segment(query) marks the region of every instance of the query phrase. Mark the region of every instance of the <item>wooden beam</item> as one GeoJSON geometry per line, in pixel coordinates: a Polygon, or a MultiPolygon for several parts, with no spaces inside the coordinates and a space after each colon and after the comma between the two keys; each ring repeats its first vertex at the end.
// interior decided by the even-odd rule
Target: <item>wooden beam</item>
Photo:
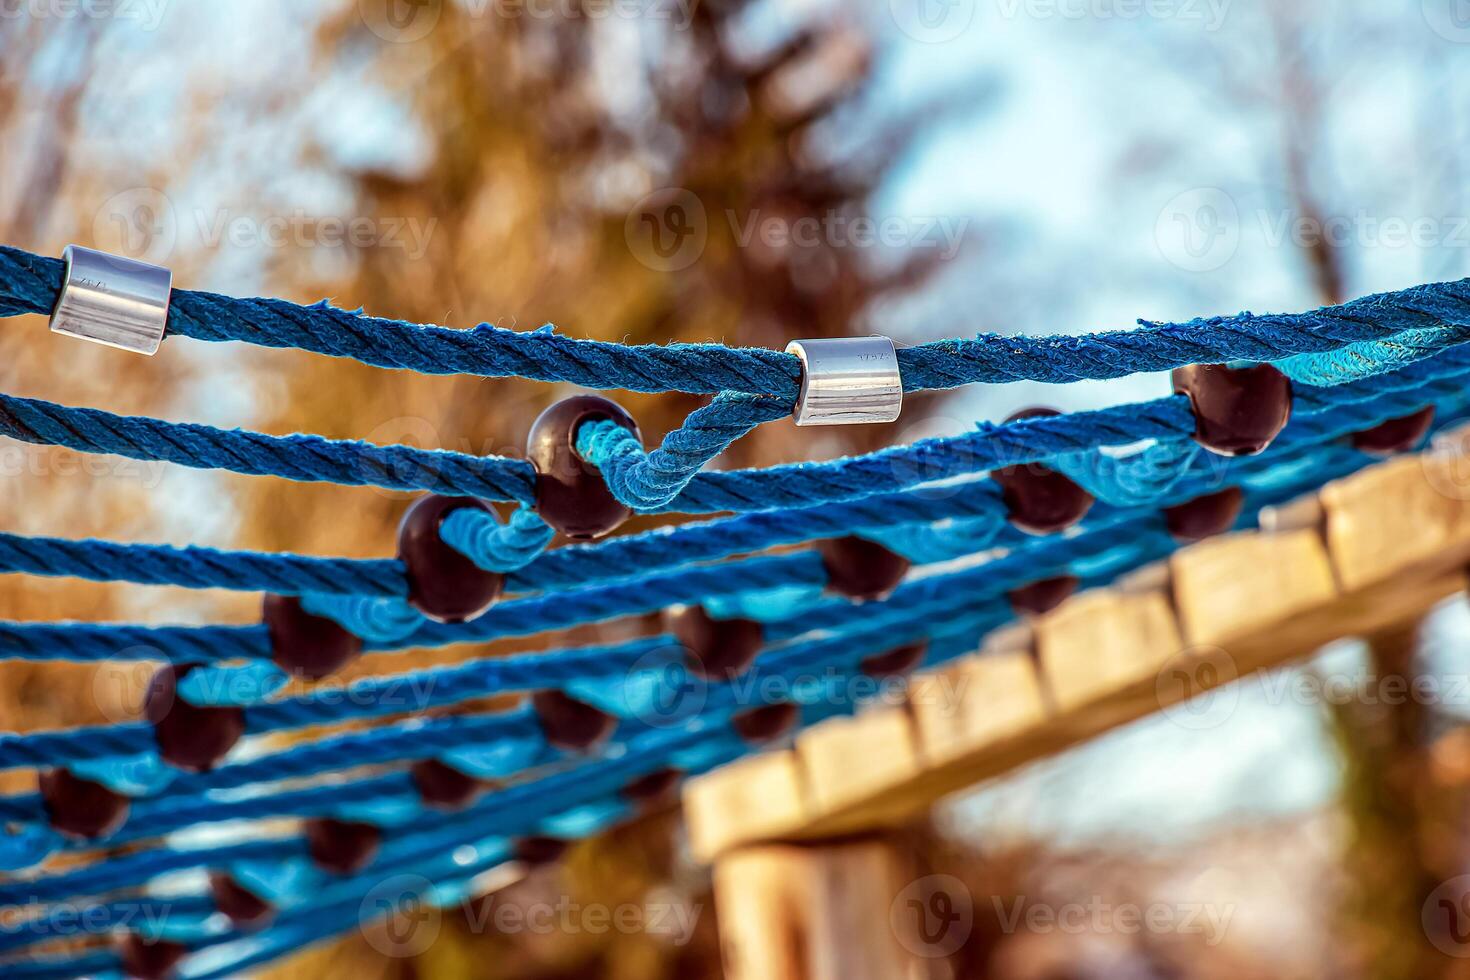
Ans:
{"type": "Polygon", "coordinates": [[[979,652],[914,680],[904,707],[884,707],[818,725],[798,737],[795,747],[735,764],[689,783],[685,808],[694,852],[706,862],[734,846],[764,841],[816,840],[900,825],[944,796],[1250,673],[1283,664],[1344,636],[1369,636],[1419,620],[1434,604],[1465,589],[1464,565],[1470,554],[1470,440],[1455,438],[1426,453],[1389,460],[1331,484],[1267,515],[1263,530],[1237,532],[1181,549],[1167,562],[1124,578],[1115,587],[1082,593],[1029,624],[996,632],[979,652]]]}
{"type": "Polygon", "coordinates": [[[888,839],[872,838],[811,845],[765,844],[734,849],[719,857],[713,875],[726,980],[918,980],[928,974],[924,960],[917,953],[925,948],[914,930],[919,926],[904,900],[915,888],[915,877],[903,849],[888,839]]]}

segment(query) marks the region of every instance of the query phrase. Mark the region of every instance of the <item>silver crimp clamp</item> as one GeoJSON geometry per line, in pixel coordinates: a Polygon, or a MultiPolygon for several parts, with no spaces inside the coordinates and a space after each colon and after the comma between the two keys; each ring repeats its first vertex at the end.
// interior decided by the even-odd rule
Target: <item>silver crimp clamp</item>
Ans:
{"type": "Polygon", "coordinates": [[[172,274],[169,269],[75,245],[68,245],[63,254],[65,274],[61,291],[50,318],[50,331],[118,348],[148,355],[155,354],[164,336],[171,293],[172,274]]]}
{"type": "Polygon", "coordinates": [[[899,418],[902,406],[903,388],[894,344],[889,338],[875,335],[866,337],[795,340],[788,344],[786,352],[797,356],[802,362],[803,374],[794,416],[796,424],[801,426],[876,423],[891,423],[899,418]]]}

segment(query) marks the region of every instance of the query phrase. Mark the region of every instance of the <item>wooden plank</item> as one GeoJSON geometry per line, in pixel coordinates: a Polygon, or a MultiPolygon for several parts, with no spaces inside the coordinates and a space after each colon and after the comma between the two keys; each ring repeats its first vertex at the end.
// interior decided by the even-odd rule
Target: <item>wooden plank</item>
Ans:
{"type": "Polygon", "coordinates": [[[1155,591],[1133,594],[1117,589],[1101,589],[1079,594],[1039,621],[1036,627],[1037,651],[1045,681],[1057,710],[1063,712],[1109,696],[1113,692],[1141,678],[1153,678],[1162,664],[1180,648],[1180,637],[1165,594],[1155,591]]]}
{"type": "Polygon", "coordinates": [[[1457,469],[1464,461],[1455,454],[1438,452],[1392,460],[1323,486],[1321,495],[1326,515],[1326,534],[1338,577],[1344,588],[1357,588],[1395,576],[1406,569],[1456,548],[1463,552],[1470,543],[1470,506],[1458,490],[1457,469]]]}
{"type": "Polygon", "coordinates": [[[808,896],[796,887],[795,866],[801,862],[801,849],[787,844],[738,848],[721,856],[713,868],[713,890],[717,905],[721,950],[725,980],[805,980],[807,955],[804,919],[808,909],[808,896]]]}
{"type": "Polygon", "coordinates": [[[909,691],[909,709],[916,731],[916,740],[925,765],[932,766],[953,760],[1043,721],[1048,713],[1031,650],[1013,651],[999,650],[965,658],[944,671],[915,678],[909,691]]]}
{"type": "Polygon", "coordinates": [[[697,854],[712,855],[736,843],[752,839],[777,838],[797,830],[807,822],[808,812],[804,802],[805,791],[795,755],[789,749],[748,756],[689,782],[683,800],[691,847],[697,854]]]}
{"type": "Polygon", "coordinates": [[[797,738],[795,748],[805,785],[807,803],[814,812],[825,812],[902,784],[922,768],[912,726],[906,711],[899,706],[866,710],[855,718],[836,718],[803,731],[797,738]]]}
{"type": "Polygon", "coordinates": [[[916,951],[924,949],[904,902],[914,879],[909,860],[895,843],[879,838],[802,846],[770,844],[739,848],[721,856],[713,872],[726,980],[889,980],[927,975],[916,951]]]}
{"type": "Polygon", "coordinates": [[[1184,639],[1189,643],[1226,645],[1234,639],[1331,601],[1337,590],[1325,546],[1315,529],[1304,529],[1272,533],[1245,531],[1208,540],[1176,552],[1171,561],[1175,602],[1184,639]]]}

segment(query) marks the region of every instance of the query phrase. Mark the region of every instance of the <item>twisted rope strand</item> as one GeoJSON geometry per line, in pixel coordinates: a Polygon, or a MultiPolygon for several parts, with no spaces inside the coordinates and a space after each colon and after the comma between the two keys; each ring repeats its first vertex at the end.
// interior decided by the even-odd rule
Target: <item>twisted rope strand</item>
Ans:
{"type": "Polygon", "coordinates": [[[327,481],[350,486],[371,485],[394,490],[422,490],[525,503],[534,501],[534,469],[527,461],[498,457],[478,457],[445,450],[423,450],[403,445],[382,446],[354,440],[332,440],[305,434],[273,436],[246,430],[226,430],[190,423],[173,423],[147,417],[127,416],[0,394],[0,435],[35,444],[61,446],[84,452],[118,455],[141,460],[160,461],[201,469],[222,469],[248,475],[267,475],[307,482],[327,481]]]}
{"type": "MultiPolygon", "coordinates": [[[[321,303],[305,306],[274,299],[242,299],[177,288],[173,293],[167,332],[208,342],[237,341],[355,359],[378,367],[410,369],[429,374],[459,373],[573,383],[584,387],[713,394],[725,391],[770,396],[793,404],[801,376],[798,359],[782,352],[708,344],[626,345],[568,339],[546,329],[524,333],[484,325],[465,331],[367,316],[321,303]]],[[[921,344],[897,352],[906,391],[1025,380],[1058,383],[1115,378],[1202,362],[1279,360],[1295,355],[1331,352],[1352,344],[1383,342],[1405,331],[1451,327],[1443,343],[1458,343],[1470,338],[1470,280],[1459,280],[1366,296],[1344,304],[1296,314],[1242,314],[1173,323],[1139,320],[1140,329],[1097,332],[1073,337],[982,336],[921,344]]],[[[0,315],[48,312],[55,304],[63,276],[63,262],[0,245],[0,315]]]]}

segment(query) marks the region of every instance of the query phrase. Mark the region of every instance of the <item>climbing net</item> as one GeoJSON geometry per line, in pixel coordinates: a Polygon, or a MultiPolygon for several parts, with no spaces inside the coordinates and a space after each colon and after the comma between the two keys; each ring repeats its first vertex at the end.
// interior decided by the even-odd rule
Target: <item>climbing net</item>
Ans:
{"type": "MultiPolygon", "coordinates": [[[[792,353],[715,345],[625,346],[484,326],[462,331],[366,316],[360,312],[175,289],[166,298],[166,336],[297,349],[394,369],[566,382],[588,388],[713,395],[650,452],[617,405],[587,394],[553,405],[531,429],[526,460],[182,424],[0,394],[0,434],[27,442],[206,469],[423,492],[403,519],[396,558],[368,560],[0,534],[0,572],[264,593],[259,624],[148,626],[113,623],[0,622],[0,657],[41,661],[160,661],[141,721],[0,736],[0,767],[37,769],[37,792],[0,797],[0,905],[16,910],[0,930],[0,969],[15,980],[98,975],[225,977],[358,926],[366,898],[390,874],[413,871],[435,905],[472,897],[488,871],[553,860],[567,841],[597,833],[666,800],[682,780],[892,691],[901,675],[975,651],[989,631],[1168,554],[1182,542],[1253,524],[1262,508],[1283,502],[1470,416],[1470,280],[1420,286],[1301,314],[1220,317],[1070,337],[976,337],[892,349],[890,394],[1023,380],[1065,382],[1173,369],[1173,392],[1152,401],[1068,414],[1033,412],[968,432],[835,461],[709,472],[703,467],[758,425],[792,415],[823,380],[817,363],[792,353]],[[290,678],[325,679],[364,653],[481,642],[659,612],[666,631],[618,643],[483,658],[353,681],[350,698],[326,688],[285,696],[290,678]],[[631,513],[724,515],[598,541],[631,513]],[[512,710],[463,710],[492,695],[527,694],[512,710]],[[328,730],[282,743],[248,736],[328,730]],[[48,857],[123,850],[87,861],[48,857]],[[67,944],[84,931],[108,940],[67,944]],[[503,520],[487,501],[513,505],[503,520]],[[228,821],[230,833],[195,833],[228,821]]],[[[58,312],[74,284],[72,264],[0,246],[0,316],[58,312]]]]}

